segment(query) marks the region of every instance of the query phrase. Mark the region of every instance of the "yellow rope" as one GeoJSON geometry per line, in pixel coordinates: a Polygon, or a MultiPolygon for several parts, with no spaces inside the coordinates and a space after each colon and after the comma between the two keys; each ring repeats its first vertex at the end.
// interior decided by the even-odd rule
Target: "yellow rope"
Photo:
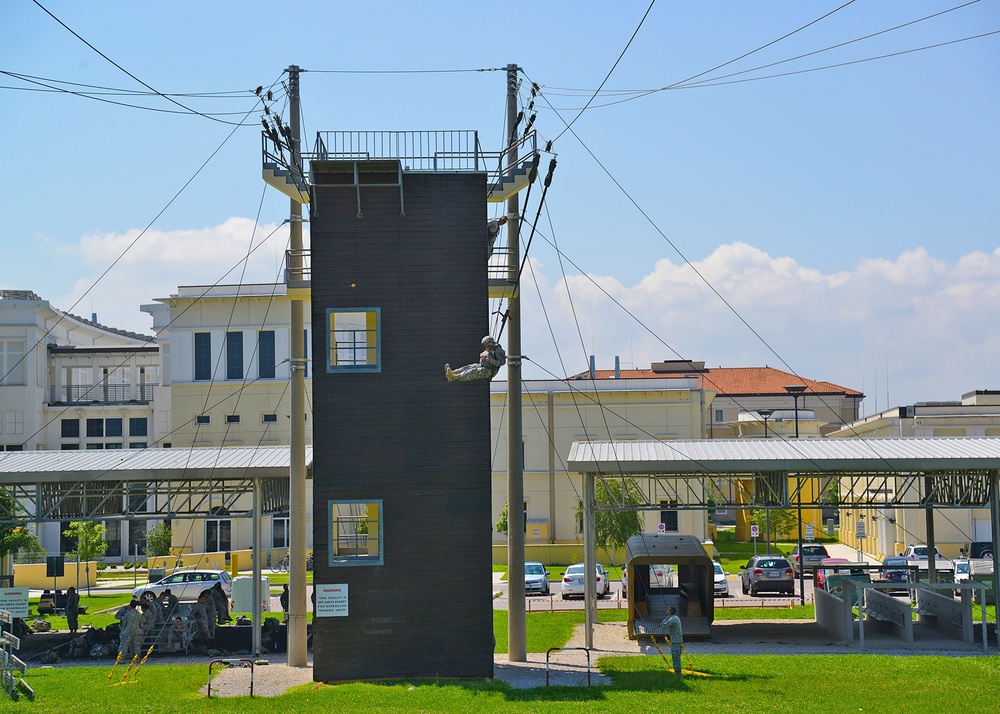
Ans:
{"type": "Polygon", "coordinates": [[[136,681],[137,676],[143,665],[153,651],[155,643],[150,646],[146,654],[140,662],[138,666],[134,672],[132,677],[132,681],[136,681]]]}
{"type": "Polygon", "coordinates": [[[135,654],[132,659],[129,665],[121,679],[117,684],[122,684],[128,676],[136,662],[138,658],[138,654],[135,654]]]}
{"type": "Polygon", "coordinates": [[[116,669],[121,660],[122,652],[120,651],[117,656],[116,660],[112,669],[108,676],[108,678],[106,682],[106,686],[109,685],[116,669]]]}

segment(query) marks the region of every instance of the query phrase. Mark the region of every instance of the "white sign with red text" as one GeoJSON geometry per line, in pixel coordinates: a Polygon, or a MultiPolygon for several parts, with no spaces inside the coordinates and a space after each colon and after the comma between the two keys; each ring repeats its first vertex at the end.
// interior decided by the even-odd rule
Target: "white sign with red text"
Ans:
{"type": "Polygon", "coordinates": [[[23,619],[29,617],[28,598],[28,588],[0,588],[0,610],[4,610],[10,612],[12,616],[23,619]]]}
{"type": "Polygon", "coordinates": [[[316,597],[316,617],[343,617],[348,616],[348,584],[314,584],[314,590],[316,597]]]}

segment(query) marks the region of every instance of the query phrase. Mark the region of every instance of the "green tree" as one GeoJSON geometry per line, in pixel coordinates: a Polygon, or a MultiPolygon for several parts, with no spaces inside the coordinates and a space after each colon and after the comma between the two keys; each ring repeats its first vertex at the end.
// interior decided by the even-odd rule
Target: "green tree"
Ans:
{"type": "Polygon", "coordinates": [[[496,531],[506,535],[508,532],[508,502],[506,499],[504,505],[499,515],[499,518],[495,525],[496,531]]]}
{"type": "Polygon", "coordinates": [[[90,594],[89,567],[89,560],[95,560],[106,552],[108,545],[104,538],[107,529],[101,524],[90,521],[72,521],[68,529],[63,532],[64,536],[76,539],[76,548],[68,554],[76,558],[78,562],[82,561],[86,562],[85,571],[87,575],[86,580],[88,584],[88,595],[90,594]]]}
{"type": "Polygon", "coordinates": [[[767,542],[773,542],[778,534],[787,535],[797,524],[797,517],[794,511],[788,510],[770,509],[770,515],[768,519],[768,509],[754,509],[749,516],[750,523],[758,526],[765,535],[767,542]],[[766,531],[769,522],[770,532],[766,531]]]}
{"type": "Polygon", "coordinates": [[[26,545],[21,547],[15,554],[15,563],[36,564],[45,562],[47,552],[42,546],[40,541],[37,536],[29,532],[30,542],[26,545]]]}
{"type": "Polygon", "coordinates": [[[170,550],[172,543],[172,528],[166,523],[161,523],[151,528],[146,535],[146,542],[145,553],[148,558],[153,558],[166,556],[170,554],[170,550]]]}
{"type": "MultiPolygon", "coordinates": [[[[644,523],[637,506],[646,502],[641,490],[633,479],[596,479],[595,488],[595,502],[599,509],[595,514],[595,531],[596,545],[603,548],[610,553],[612,565],[615,565],[616,551],[625,545],[630,538],[643,532],[644,523]],[[613,507],[606,511],[601,507],[613,507]]],[[[582,522],[583,508],[582,503],[577,506],[577,518],[582,522]]]]}
{"type": "Polygon", "coordinates": [[[11,553],[16,553],[23,549],[31,549],[38,540],[36,536],[28,530],[26,519],[17,517],[18,509],[16,501],[8,495],[0,493],[0,559],[11,553]]]}

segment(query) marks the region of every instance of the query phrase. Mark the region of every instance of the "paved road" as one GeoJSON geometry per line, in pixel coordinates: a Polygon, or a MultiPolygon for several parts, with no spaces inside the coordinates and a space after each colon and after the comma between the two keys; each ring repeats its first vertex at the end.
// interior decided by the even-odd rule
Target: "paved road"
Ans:
{"type": "MultiPolygon", "coordinates": [[[[787,607],[799,604],[798,581],[796,581],[796,595],[792,597],[787,595],[763,594],[755,597],[742,594],[738,575],[730,575],[728,580],[730,595],[726,597],[715,597],[715,608],[734,607],[787,607]]],[[[559,580],[550,581],[550,596],[532,593],[526,595],[526,610],[530,612],[583,610],[583,600],[578,598],[564,601],[559,593],[559,580]]],[[[614,609],[626,607],[626,600],[622,595],[620,581],[612,581],[609,595],[598,599],[598,609],[614,609]]],[[[494,573],[493,583],[494,599],[494,609],[507,611],[509,604],[507,582],[502,580],[503,574],[494,573]]],[[[813,603],[813,589],[811,579],[806,577],[806,604],[813,603]]]]}

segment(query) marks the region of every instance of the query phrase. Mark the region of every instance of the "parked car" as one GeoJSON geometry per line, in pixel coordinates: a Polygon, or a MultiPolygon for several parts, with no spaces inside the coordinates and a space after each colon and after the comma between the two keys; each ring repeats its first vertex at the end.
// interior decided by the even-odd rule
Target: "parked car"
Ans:
{"type": "MultiPolygon", "coordinates": [[[[928,557],[928,546],[924,544],[912,544],[907,546],[907,547],[901,556],[909,559],[921,559],[926,560],[928,557]]],[[[943,557],[935,546],[935,555],[936,559],[940,559],[943,557]]]]}
{"type": "MultiPolygon", "coordinates": [[[[671,577],[673,573],[670,565],[653,564],[648,566],[650,578],[649,579],[650,587],[659,588],[671,587],[671,577]]],[[[628,575],[627,565],[622,567],[622,597],[628,597],[628,575]]],[[[672,586],[676,586],[675,582],[672,586]]]]}
{"type": "Polygon", "coordinates": [[[729,590],[727,576],[721,564],[714,560],[712,561],[714,572],[714,592],[715,596],[727,597],[729,594],[729,590]]]}
{"type": "MultiPolygon", "coordinates": [[[[844,558],[829,558],[823,560],[816,568],[814,572],[814,590],[825,590],[835,595],[842,596],[844,592],[843,580],[857,580],[863,582],[871,582],[866,563],[848,561],[844,558]]],[[[852,603],[856,603],[856,592],[851,588],[852,603]]]]}
{"type": "Polygon", "coordinates": [[[232,581],[228,573],[223,570],[187,570],[176,572],[157,582],[143,585],[135,588],[132,593],[133,599],[139,599],[143,594],[152,593],[154,597],[158,597],[163,591],[167,589],[182,602],[195,602],[202,591],[213,588],[216,583],[221,583],[227,597],[231,599],[232,581]]]}
{"type": "MultiPolygon", "coordinates": [[[[584,580],[585,570],[583,564],[575,564],[567,567],[566,571],[562,574],[561,597],[565,600],[572,596],[585,597],[585,585],[584,580]]],[[[602,565],[598,564],[595,569],[597,597],[601,597],[609,593],[610,586],[607,574],[602,565]]]]}
{"type": "Polygon", "coordinates": [[[790,563],[783,557],[762,555],[752,557],[746,566],[741,566],[742,591],[755,596],[760,592],[765,591],[794,594],[794,576],[790,563]]]}
{"type": "Polygon", "coordinates": [[[889,556],[884,559],[881,574],[884,580],[887,584],[885,588],[886,592],[898,592],[896,591],[908,592],[908,588],[904,586],[911,581],[910,574],[908,567],[911,561],[909,559],[899,556],[889,556]]]}
{"type": "Polygon", "coordinates": [[[826,558],[814,569],[814,589],[827,590],[828,586],[827,580],[829,575],[833,573],[834,569],[830,566],[845,564],[849,562],[846,558],[826,558]]]}
{"type": "Polygon", "coordinates": [[[797,578],[800,574],[800,571],[810,573],[818,566],[821,561],[829,557],[827,549],[822,544],[803,544],[801,556],[797,544],[790,555],[794,573],[797,578]],[[803,562],[800,569],[800,560],[803,562]]]}
{"type": "Polygon", "coordinates": [[[954,561],[955,569],[954,581],[957,583],[966,582],[971,580],[971,565],[969,559],[957,559],[954,561]]]}
{"type": "Polygon", "coordinates": [[[981,558],[990,559],[993,557],[993,550],[992,541],[981,541],[969,543],[963,550],[966,558],[975,559],[981,558]]]}
{"type": "Polygon", "coordinates": [[[548,577],[548,573],[544,565],[538,562],[527,562],[525,565],[525,592],[537,592],[546,595],[550,594],[548,577]]]}

